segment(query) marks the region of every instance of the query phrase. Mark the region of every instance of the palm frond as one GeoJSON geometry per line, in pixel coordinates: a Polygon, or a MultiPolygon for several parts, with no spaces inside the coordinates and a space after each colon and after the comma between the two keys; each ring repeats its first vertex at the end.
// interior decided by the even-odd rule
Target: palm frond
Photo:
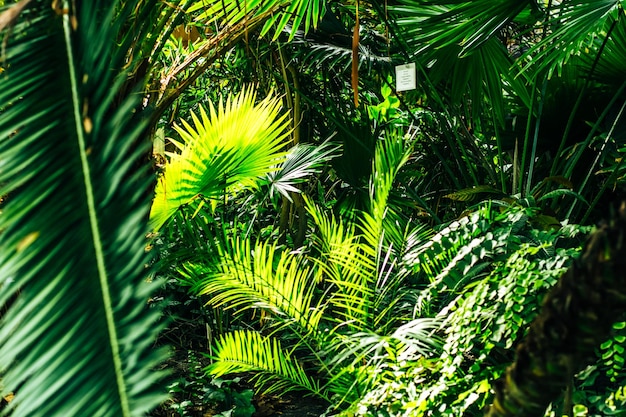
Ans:
{"type": "Polygon", "coordinates": [[[256,94],[251,87],[234,98],[229,97],[225,104],[220,101],[217,111],[211,103],[209,116],[201,107],[200,117],[193,115],[194,127],[183,120],[183,126],[175,128],[185,143],[177,145],[182,150],[180,154],[171,154],[164,173],[157,185],[151,213],[151,221],[154,229],[160,228],[180,206],[188,203],[200,196],[211,199],[235,192],[247,187],[256,187],[267,173],[277,169],[277,165],[284,160],[283,141],[288,134],[288,125],[285,121],[286,115],[279,116],[280,101],[270,96],[255,105],[256,94]]]}
{"type": "Polygon", "coordinates": [[[440,319],[421,318],[410,321],[399,327],[391,335],[382,335],[369,331],[356,332],[345,336],[337,334],[327,347],[325,353],[330,356],[328,364],[332,376],[325,386],[333,392],[342,396],[341,401],[353,401],[358,399],[358,393],[370,389],[378,382],[376,376],[372,376],[386,364],[407,361],[415,361],[422,357],[431,357],[441,346],[441,341],[433,334],[439,327],[441,323],[440,319]]]}
{"type": "Polygon", "coordinates": [[[604,38],[610,25],[618,19],[623,23],[623,17],[622,2],[617,0],[597,0],[591,1],[576,0],[561,2],[553,7],[550,11],[551,18],[546,22],[551,33],[530,49],[525,55],[532,58],[524,69],[532,68],[533,73],[538,73],[547,69],[549,73],[559,69],[570,59],[576,55],[588,54],[594,50],[589,51],[595,40],[604,38]]]}
{"type": "Polygon", "coordinates": [[[300,255],[286,251],[278,251],[276,245],[259,241],[253,248],[249,239],[236,237],[226,240],[218,265],[208,267],[202,264],[188,264],[182,273],[196,283],[197,293],[210,296],[209,303],[215,306],[221,306],[241,311],[249,309],[262,309],[274,314],[280,325],[290,325],[294,323],[301,328],[300,332],[309,333],[315,332],[324,308],[316,304],[313,296],[316,282],[315,271],[304,264],[300,255]]]}
{"type": "Polygon", "coordinates": [[[441,324],[441,320],[436,318],[419,318],[406,323],[400,326],[389,335],[381,335],[371,332],[359,332],[344,336],[337,337],[329,346],[329,352],[335,353],[329,362],[331,369],[335,366],[345,366],[346,361],[351,361],[353,366],[367,361],[378,362],[382,360],[415,360],[420,356],[430,356],[441,344],[439,339],[434,334],[441,324]]]}
{"type": "Polygon", "coordinates": [[[412,16],[412,20],[421,20],[421,27],[414,29],[423,31],[425,38],[420,40],[422,47],[416,52],[421,53],[427,49],[439,49],[451,46],[462,46],[458,53],[463,56],[493,37],[524,10],[530,8],[532,4],[530,0],[520,1],[501,0],[455,1],[436,2],[425,0],[401,0],[401,5],[393,8],[399,15],[412,16]]]}
{"type": "Polygon", "coordinates": [[[609,18],[606,23],[615,24],[610,33],[611,27],[607,29],[606,37],[602,36],[594,36],[591,45],[582,49],[580,54],[572,57],[572,60],[579,58],[582,62],[581,66],[585,69],[590,78],[595,82],[602,85],[617,86],[623,82],[623,75],[626,71],[626,59],[623,52],[623,48],[626,43],[626,23],[624,19],[620,17],[615,21],[609,18]],[[594,62],[596,66],[593,72],[591,70],[594,66],[594,62]]]}
{"type": "Polygon", "coordinates": [[[298,144],[289,150],[283,163],[274,171],[267,175],[267,180],[270,187],[269,192],[271,197],[275,194],[280,194],[291,201],[290,193],[298,193],[301,191],[295,186],[305,181],[307,177],[319,173],[324,164],[337,156],[338,147],[330,142],[327,142],[319,146],[315,146],[306,144],[298,144]]]}
{"type": "Polygon", "coordinates": [[[371,326],[368,322],[370,305],[374,292],[372,285],[376,275],[376,265],[375,260],[366,246],[358,242],[353,223],[330,217],[320,208],[305,198],[306,208],[319,232],[314,237],[315,245],[320,254],[314,261],[321,272],[322,279],[332,285],[327,302],[333,307],[334,320],[340,323],[344,323],[350,327],[362,329],[371,326]]]}
{"type": "Polygon", "coordinates": [[[495,112],[496,121],[503,125],[505,115],[503,111],[504,91],[513,90],[525,103],[529,103],[529,95],[526,90],[524,77],[515,77],[510,68],[514,63],[498,36],[501,30],[521,13],[533,4],[529,1],[512,1],[506,0],[492,1],[486,0],[467,2],[458,1],[436,2],[417,0],[402,0],[400,5],[390,8],[397,18],[398,24],[408,40],[408,44],[415,52],[415,56],[424,68],[429,68],[429,75],[434,83],[447,83],[451,102],[456,105],[467,95],[472,104],[472,111],[475,119],[479,119],[483,113],[495,112]],[[490,104],[484,107],[486,99],[490,104]]]}
{"type": "Polygon", "coordinates": [[[216,344],[214,358],[214,362],[205,369],[217,377],[231,373],[256,371],[255,381],[262,392],[267,394],[276,393],[282,394],[295,390],[306,390],[330,402],[329,394],[320,387],[319,381],[309,377],[302,365],[285,350],[279,340],[271,337],[264,337],[258,332],[240,330],[223,335],[216,344]]]}
{"type": "MultiPolygon", "coordinates": [[[[321,270],[324,272],[324,278],[335,279],[340,280],[345,268],[350,268],[351,266],[358,265],[361,260],[366,260],[359,251],[357,239],[355,235],[355,227],[353,223],[348,221],[344,221],[328,215],[325,211],[307,198],[304,198],[307,211],[311,218],[318,232],[313,237],[316,247],[321,255],[318,257],[321,270]]],[[[374,264],[370,261],[365,264],[365,268],[372,268],[374,264]]]]}
{"type": "Polygon", "coordinates": [[[389,215],[390,209],[388,202],[389,197],[396,176],[401,167],[408,161],[412,148],[411,146],[405,146],[405,142],[400,132],[392,132],[386,134],[385,139],[377,143],[374,159],[373,172],[370,182],[370,202],[369,213],[364,214],[362,223],[360,228],[370,248],[377,250],[381,243],[381,239],[383,235],[383,224],[385,217],[389,215]]]}
{"type": "Polygon", "coordinates": [[[147,127],[139,116],[139,95],[129,99],[122,88],[126,79],[129,41],[115,42],[122,37],[126,19],[139,9],[155,7],[155,2],[93,0],[57,13],[46,0],[31,0],[0,35],[4,39],[3,72],[0,78],[0,193],[5,199],[0,217],[0,311],[6,311],[0,318],[0,396],[15,394],[3,415],[19,416],[141,416],[163,398],[154,386],[161,376],[153,368],[162,357],[150,346],[158,331],[159,310],[146,308],[152,288],[146,282],[145,238],[151,182],[147,167],[137,167],[147,149],[141,146],[147,127]]]}
{"type": "Polygon", "coordinates": [[[250,19],[263,16],[267,21],[260,34],[264,35],[274,27],[275,33],[273,38],[277,38],[281,31],[289,24],[292,28],[290,38],[294,37],[297,29],[303,24],[306,33],[311,27],[315,27],[326,10],[326,0],[297,0],[293,1],[281,0],[264,1],[260,0],[250,0],[243,2],[235,0],[202,0],[190,8],[188,12],[194,12],[202,10],[198,16],[198,20],[221,21],[231,25],[250,19]]]}
{"type": "Polygon", "coordinates": [[[498,197],[502,197],[504,196],[501,190],[496,189],[491,186],[487,185],[481,185],[477,186],[460,190],[444,195],[444,197],[455,201],[461,201],[465,202],[472,201],[476,198],[477,195],[484,194],[489,194],[494,195],[498,197]]]}

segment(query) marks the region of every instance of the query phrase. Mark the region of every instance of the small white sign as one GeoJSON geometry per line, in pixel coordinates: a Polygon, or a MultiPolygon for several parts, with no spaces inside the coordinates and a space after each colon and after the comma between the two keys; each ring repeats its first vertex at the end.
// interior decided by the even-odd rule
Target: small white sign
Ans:
{"type": "Polygon", "coordinates": [[[416,67],[415,63],[410,63],[408,64],[396,66],[396,92],[411,90],[416,88],[416,67]]]}

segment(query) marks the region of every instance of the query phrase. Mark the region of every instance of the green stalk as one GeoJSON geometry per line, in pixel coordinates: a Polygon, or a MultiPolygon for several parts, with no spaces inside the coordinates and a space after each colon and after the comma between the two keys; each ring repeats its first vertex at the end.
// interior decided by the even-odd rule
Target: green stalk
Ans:
{"type": "Polygon", "coordinates": [[[541,93],[539,100],[539,104],[537,118],[535,125],[535,129],[534,134],[532,147],[531,156],[529,163],[529,169],[528,176],[526,184],[526,190],[525,195],[528,196],[531,192],[535,159],[538,140],[540,123],[543,110],[545,93],[546,93],[547,83],[548,80],[546,76],[543,82],[541,93]]]}
{"type": "MultiPolygon", "coordinates": [[[[598,153],[584,180],[579,189],[579,194],[581,193],[592,174],[601,157],[602,157],[607,144],[611,138],[616,127],[626,107],[626,102],[623,103],[609,131],[601,149],[598,153]]],[[[581,222],[583,225],[594,206],[595,206],[606,189],[610,181],[616,177],[623,162],[623,157],[622,159],[603,185],[588,208],[581,222]]],[[[568,219],[578,202],[576,199],[568,211],[567,217],[568,219]]]]}
{"type": "Polygon", "coordinates": [[[570,178],[577,164],[585,149],[588,148],[595,134],[598,130],[602,121],[604,121],[610,110],[620,97],[622,93],[626,88],[626,80],[618,89],[604,109],[594,124],[591,130],[574,155],[566,167],[564,175],[568,178],[570,178]]]}
{"type": "MultiPolygon", "coordinates": [[[[526,159],[530,136],[530,132],[533,116],[533,111],[535,103],[536,95],[536,90],[535,86],[536,82],[536,77],[535,77],[531,94],[531,99],[529,113],[526,122],[526,126],[524,135],[524,139],[522,151],[522,155],[520,163],[520,171],[518,188],[521,194],[523,192],[523,188],[525,169],[526,159]]],[[[522,195],[523,198],[526,195],[522,195]]]]}
{"type": "Polygon", "coordinates": [[[587,89],[591,80],[591,78],[595,70],[606,45],[617,22],[615,18],[605,37],[600,47],[589,72],[586,78],[583,86],[578,96],[574,106],[570,114],[557,152],[556,152],[554,161],[550,173],[551,176],[555,176],[557,172],[558,164],[562,152],[565,146],[565,143],[575,119],[576,114],[582,102],[583,96],[587,89]]]}

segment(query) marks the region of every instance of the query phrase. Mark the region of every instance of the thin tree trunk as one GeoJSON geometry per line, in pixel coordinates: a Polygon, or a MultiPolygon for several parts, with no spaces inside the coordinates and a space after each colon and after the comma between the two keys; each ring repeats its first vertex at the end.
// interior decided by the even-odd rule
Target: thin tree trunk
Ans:
{"type": "Polygon", "coordinates": [[[508,368],[505,375],[495,383],[496,398],[486,412],[486,417],[533,417],[542,416],[549,404],[560,396],[568,381],[578,372],[595,360],[594,350],[609,337],[613,322],[626,311],[626,213],[623,205],[619,217],[609,225],[603,225],[589,238],[582,256],[561,278],[544,300],[540,314],[531,325],[528,334],[517,349],[515,362],[508,368]]]}

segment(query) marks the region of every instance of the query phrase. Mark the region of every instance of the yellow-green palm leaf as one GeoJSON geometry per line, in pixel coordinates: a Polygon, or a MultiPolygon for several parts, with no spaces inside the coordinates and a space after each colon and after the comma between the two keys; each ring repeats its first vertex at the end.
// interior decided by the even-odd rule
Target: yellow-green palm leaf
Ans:
{"type": "Polygon", "coordinates": [[[282,345],[279,339],[268,337],[263,337],[259,332],[240,330],[223,335],[216,344],[214,357],[215,362],[207,368],[207,372],[219,377],[234,372],[254,371],[257,384],[266,393],[277,393],[282,394],[297,389],[305,389],[330,402],[328,393],[321,387],[319,382],[308,375],[302,366],[282,345]]]}
{"type": "Polygon", "coordinates": [[[170,160],[165,169],[165,173],[158,182],[150,216],[152,226],[158,230],[182,205],[190,203],[200,196],[210,199],[221,197],[226,193],[233,193],[245,188],[255,187],[260,179],[276,169],[283,160],[285,155],[282,151],[285,137],[289,134],[289,124],[286,120],[286,115],[280,115],[280,101],[270,96],[255,105],[256,93],[251,87],[233,98],[229,97],[225,104],[220,102],[217,109],[211,104],[208,115],[201,107],[200,116],[192,115],[193,126],[186,122],[176,128],[184,143],[177,144],[181,152],[169,155],[170,160]]]}

